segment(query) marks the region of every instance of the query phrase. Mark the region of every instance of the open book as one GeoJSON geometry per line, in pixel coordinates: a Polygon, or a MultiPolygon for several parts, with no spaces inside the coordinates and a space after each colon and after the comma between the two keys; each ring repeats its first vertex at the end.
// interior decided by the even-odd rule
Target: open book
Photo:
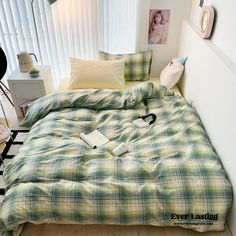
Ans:
{"type": "Polygon", "coordinates": [[[101,133],[97,130],[94,130],[94,131],[86,135],[83,133],[80,134],[80,138],[87,143],[90,147],[95,148],[99,147],[109,142],[110,140],[108,139],[101,133]]]}

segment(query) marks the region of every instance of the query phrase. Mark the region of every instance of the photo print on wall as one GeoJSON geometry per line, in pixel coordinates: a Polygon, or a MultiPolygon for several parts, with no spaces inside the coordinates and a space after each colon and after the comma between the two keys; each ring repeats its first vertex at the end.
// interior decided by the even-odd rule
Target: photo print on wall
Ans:
{"type": "Polygon", "coordinates": [[[167,43],[168,35],[168,31],[170,15],[170,10],[168,9],[150,9],[149,16],[149,28],[148,43],[151,44],[165,44],[167,43]]]}

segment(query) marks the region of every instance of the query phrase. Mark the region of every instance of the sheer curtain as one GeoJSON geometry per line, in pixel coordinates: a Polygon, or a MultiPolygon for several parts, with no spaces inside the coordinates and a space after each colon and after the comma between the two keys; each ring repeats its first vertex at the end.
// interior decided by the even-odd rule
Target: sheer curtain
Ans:
{"type": "Polygon", "coordinates": [[[100,47],[101,49],[111,53],[133,53],[138,51],[142,51],[147,49],[148,21],[150,0],[101,0],[99,5],[100,25],[100,38],[101,43],[100,47]]]}
{"type": "Polygon", "coordinates": [[[34,4],[35,14],[40,44],[40,48],[38,48],[35,31],[33,24],[33,19],[31,7],[31,0],[0,0],[0,44],[7,56],[8,60],[8,71],[6,77],[19,65],[16,56],[19,52],[24,50],[35,53],[38,57],[40,49],[42,56],[41,64],[48,64],[52,66],[54,78],[54,84],[57,85],[61,78],[68,76],[70,72],[70,68],[69,57],[79,57],[85,59],[96,59],[100,49],[112,53],[130,53],[147,49],[147,33],[149,0],[59,0],[51,6],[50,6],[46,0],[36,0],[34,4]]]}

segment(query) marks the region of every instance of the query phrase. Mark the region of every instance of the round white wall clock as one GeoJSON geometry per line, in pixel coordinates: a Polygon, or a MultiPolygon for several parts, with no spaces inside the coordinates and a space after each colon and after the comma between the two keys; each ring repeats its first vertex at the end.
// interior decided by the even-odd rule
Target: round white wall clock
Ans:
{"type": "Polygon", "coordinates": [[[205,38],[209,38],[211,35],[213,25],[214,21],[214,14],[215,16],[214,9],[212,7],[208,6],[203,6],[202,9],[200,19],[200,37],[205,38]]]}

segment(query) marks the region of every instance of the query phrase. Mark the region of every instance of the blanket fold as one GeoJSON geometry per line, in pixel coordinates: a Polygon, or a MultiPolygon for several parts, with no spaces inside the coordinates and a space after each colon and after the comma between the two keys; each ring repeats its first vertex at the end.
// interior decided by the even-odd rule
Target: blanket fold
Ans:
{"type": "Polygon", "coordinates": [[[27,112],[26,116],[21,125],[25,127],[29,127],[35,123],[38,120],[42,118],[51,112],[59,109],[70,108],[84,108],[96,110],[111,109],[130,109],[139,107],[144,100],[151,98],[156,98],[166,96],[172,96],[174,93],[165,87],[160,85],[156,85],[151,82],[145,82],[147,83],[137,85],[132,88],[132,90],[122,91],[91,89],[76,90],[60,93],[56,93],[40,98],[34,102],[32,104],[27,112]]]}

